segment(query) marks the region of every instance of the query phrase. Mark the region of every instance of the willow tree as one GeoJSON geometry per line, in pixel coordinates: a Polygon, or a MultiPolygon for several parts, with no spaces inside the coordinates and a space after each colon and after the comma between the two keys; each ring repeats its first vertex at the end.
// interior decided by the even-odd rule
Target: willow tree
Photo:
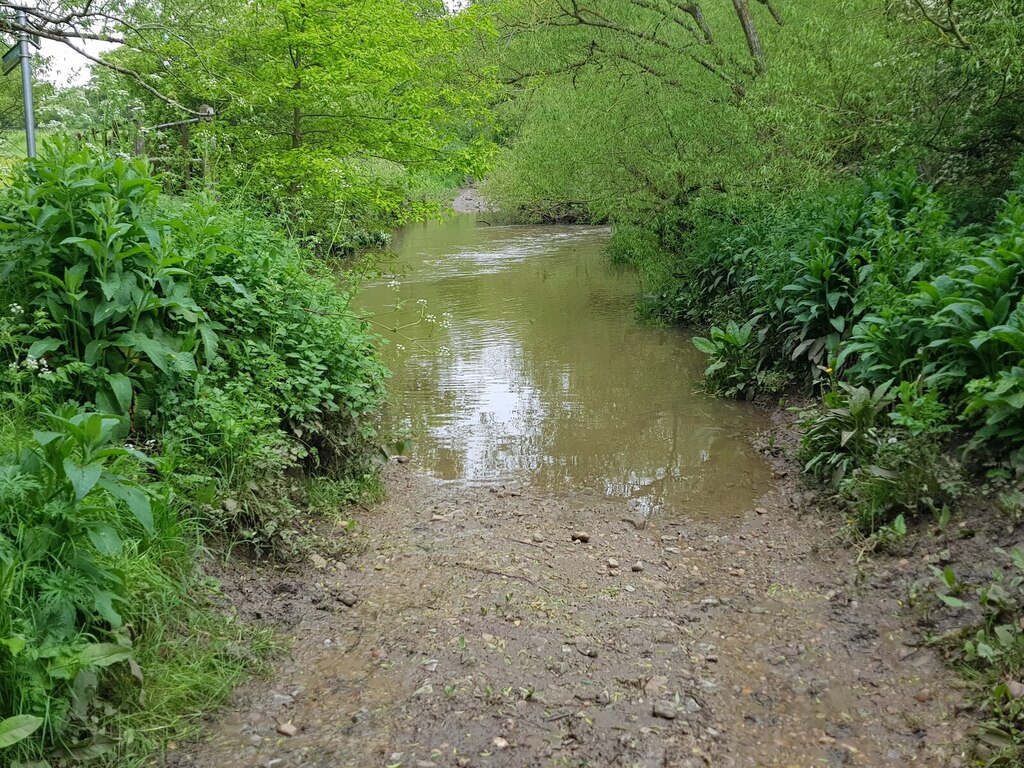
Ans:
{"type": "Polygon", "coordinates": [[[508,139],[492,183],[492,192],[509,206],[540,214],[566,200],[600,218],[646,221],[672,219],[691,202],[729,194],[749,197],[777,184],[792,187],[849,160],[843,154],[856,145],[866,152],[877,141],[879,104],[872,94],[899,74],[876,64],[887,55],[886,20],[875,0],[850,0],[829,5],[811,0],[702,0],[501,0],[498,15],[503,44],[498,48],[506,99],[500,110],[508,139]]]}

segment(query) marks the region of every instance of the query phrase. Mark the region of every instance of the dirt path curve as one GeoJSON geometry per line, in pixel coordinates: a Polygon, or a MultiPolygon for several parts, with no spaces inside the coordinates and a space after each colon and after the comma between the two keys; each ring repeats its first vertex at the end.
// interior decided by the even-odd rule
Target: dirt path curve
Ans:
{"type": "Polygon", "coordinates": [[[726,522],[636,521],[625,505],[600,499],[559,499],[508,488],[468,490],[439,485],[399,465],[388,471],[390,497],[361,520],[369,535],[368,553],[339,568],[241,571],[225,583],[246,616],[276,621],[295,644],[272,676],[241,688],[230,711],[209,725],[209,741],[168,752],[166,765],[208,768],[297,768],[475,766],[956,766],[964,724],[953,717],[958,694],[931,651],[916,647],[886,570],[855,587],[847,553],[818,557],[814,546],[829,535],[812,514],[799,519],[786,483],[741,519],[726,522]]]}

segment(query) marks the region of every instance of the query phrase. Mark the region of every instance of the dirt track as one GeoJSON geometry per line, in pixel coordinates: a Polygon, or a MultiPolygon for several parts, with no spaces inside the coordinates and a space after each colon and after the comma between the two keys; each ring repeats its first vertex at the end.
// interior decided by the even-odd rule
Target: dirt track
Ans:
{"type": "Polygon", "coordinates": [[[831,532],[816,514],[798,515],[809,499],[792,490],[780,463],[778,489],[738,520],[705,521],[633,519],[626,505],[595,498],[553,499],[515,488],[463,489],[439,485],[400,465],[388,468],[389,499],[361,518],[369,543],[366,554],[340,566],[239,569],[225,583],[246,618],[276,623],[295,644],[270,679],[254,681],[237,692],[232,709],[210,725],[208,742],[167,752],[167,765],[209,768],[387,766],[841,766],[962,765],[967,723],[953,714],[963,695],[931,650],[919,648],[907,611],[899,606],[904,574],[880,566],[856,586],[848,552],[824,549],[831,532]]]}

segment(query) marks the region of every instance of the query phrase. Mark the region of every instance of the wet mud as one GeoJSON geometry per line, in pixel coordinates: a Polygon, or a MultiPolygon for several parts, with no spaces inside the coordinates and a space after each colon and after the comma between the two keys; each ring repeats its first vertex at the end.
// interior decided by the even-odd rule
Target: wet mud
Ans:
{"type": "Polygon", "coordinates": [[[958,706],[964,696],[934,650],[922,647],[901,598],[906,585],[886,567],[857,580],[848,551],[830,549],[831,529],[813,510],[814,498],[792,487],[785,463],[775,461],[776,489],[738,517],[712,522],[640,518],[625,502],[596,498],[561,498],[510,485],[468,489],[442,484],[401,464],[388,468],[389,498],[360,519],[370,542],[366,554],[347,562],[279,568],[236,566],[224,585],[246,619],[275,623],[293,644],[271,675],[240,688],[229,711],[210,721],[207,741],[168,751],[165,764],[201,768],[321,768],[349,766],[844,766],[961,765],[968,723],[958,706]]]}

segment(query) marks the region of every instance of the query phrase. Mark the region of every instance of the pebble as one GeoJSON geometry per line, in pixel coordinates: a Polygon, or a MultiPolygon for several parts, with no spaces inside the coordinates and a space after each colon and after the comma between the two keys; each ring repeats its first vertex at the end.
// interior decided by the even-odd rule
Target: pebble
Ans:
{"type": "Polygon", "coordinates": [[[590,541],[590,534],[584,531],[575,531],[571,537],[573,541],[579,541],[583,543],[586,543],[590,541]]]}
{"type": "Polygon", "coordinates": [[[318,554],[314,553],[309,556],[310,562],[314,568],[319,570],[326,569],[328,565],[328,561],[323,557],[318,554]]]}
{"type": "Polygon", "coordinates": [[[677,716],[677,711],[673,702],[663,700],[654,703],[652,712],[654,716],[668,720],[674,720],[677,716]]]}
{"type": "Polygon", "coordinates": [[[619,563],[617,559],[613,558],[608,558],[607,564],[610,569],[615,569],[619,568],[619,563]]]}
{"type": "Polygon", "coordinates": [[[350,592],[347,592],[342,594],[339,598],[340,602],[346,606],[351,607],[355,606],[358,600],[357,596],[350,592]]]}
{"type": "Polygon", "coordinates": [[[298,728],[293,723],[289,722],[282,723],[278,725],[276,731],[280,734],[287,737],[294,737],[298,732],[298,728]]]}
{"type": "Polygon", "coordinates": [[[509,742],[505,739],[501,737],[495,737],[492,742],[495,748],[499,750],[503,750],[509,748],[509,742]]]}
{"type": "Polygon", "coordinates": [[[763,515],[767,514],[767,509],[763,507],[757,507],[754,512],[758,515],[763,515]]]}
{"type": "Polygon", "coordinates": [[[631,566],[631,570],[638,573],[644,571],[645,566],[641,561],[637,561],[631,566]]]}
{"type": "Polygon", "coordinates": [[[535,532],[532,536],[532,541],[536,543],[543,543],[544,539],[543,535],[539,532],[535,532]]]}
{"type": "Polygon", "coordinates": [[[1008,692],[1012,698],[1017,699],[1024,698],[1024,683],[1014,680],[1009,680],[1007,683],[1007,688],[1008,692]]]}
{"type": "Polygon", "coordinates": [[[592,646],[583,643],[577,642],[575,646],[578,652],[587,657],[592,658],[596,658],[598,655],[598,651],[592,646]]]}

